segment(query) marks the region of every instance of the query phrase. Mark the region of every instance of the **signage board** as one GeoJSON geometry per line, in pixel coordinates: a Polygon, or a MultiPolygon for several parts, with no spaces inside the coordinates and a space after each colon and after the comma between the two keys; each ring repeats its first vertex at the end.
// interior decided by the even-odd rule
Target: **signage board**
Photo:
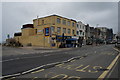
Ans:
{"type": "Polygon", "coordinates": [[[45,28],[44,29],[44,34],[45,36],[49,36],[50,32],[50,31],[49,27],[45,28]]]}

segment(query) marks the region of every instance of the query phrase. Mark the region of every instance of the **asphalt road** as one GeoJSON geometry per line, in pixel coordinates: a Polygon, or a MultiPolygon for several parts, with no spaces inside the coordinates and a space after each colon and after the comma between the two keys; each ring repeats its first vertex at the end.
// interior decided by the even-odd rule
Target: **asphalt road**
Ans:
{"type": "MultiPolygon", "coordinates": [[[[63,78],[67,79],[76,78],[76,79],[83,78],[98,78],[102,75],[104,71],[109,71],[108,67],[116,57],[118,54],[118,52],[113,49],[114,45],[106,45],[102,46],[88,46],[80,48],[72,49],[71,50],[55,52],[42,54],[34,54],[18,56],[13,57],[10,59],[7,55],[7,58],[4,58],[3,62],[2,63],[3,76],[11,74],[13,74],[26,71],[40,66],[42,65],[59,62],[65,61],[73,57],[82,56],[84,56],[84,57],[79,58],[81,59],[74,60],[68,63],[66,63],[60,64],[50,68],[39,70],[23,75],[19,76],[16,77],[19,78],[30,78],[34,79],[39,78],[63,78]],[[8,57],[8,62],[7,60],[8,57]],[[84,55],[86,55],[85,57],[84,55]]],[[[118,78],[118,76],[112,76],[114,75],[118,75],[118,67],[114,66],[116,67],[111,71],[113,72],[109,72],[108,76],[105,77],[108,78],[106,77],[114,78],[118,78]]]]}

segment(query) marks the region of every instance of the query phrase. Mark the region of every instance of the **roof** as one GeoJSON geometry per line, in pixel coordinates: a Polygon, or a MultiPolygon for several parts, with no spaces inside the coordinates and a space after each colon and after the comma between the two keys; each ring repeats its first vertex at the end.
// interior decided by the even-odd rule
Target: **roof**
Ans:
{"type": "Polygon", "coordinates": [[[33,28],[33,24],[24,24],[22,27],[22,29],[27,28],[33,28]]]}
{"type": "MultiPolygon", "coordinates": [[[[55,16],[67,19],[69,19],[69,20],[77,22],[76,20],[71,19],[64,17],[63,17],[55,14],[51,15],[45,17],[37,18],[40,19],[48,17],[55,16]]],[[[32,19],[35,20],[37,19],[32,19]]]]}

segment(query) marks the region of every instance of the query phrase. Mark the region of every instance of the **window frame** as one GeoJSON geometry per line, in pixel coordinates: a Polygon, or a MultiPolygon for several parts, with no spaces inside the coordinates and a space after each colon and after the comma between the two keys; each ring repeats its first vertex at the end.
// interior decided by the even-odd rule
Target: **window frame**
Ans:
{"type": "Polygon", "coordinates": [[[63,19],[62,24],[65,25],[66,25],[66,20],[63,19]]]}
{"type": "Polygon", "coordinates": [[[66,33],[66,28],[63,28],[63,33],[67,34],[66,33]],[[64,31],[65,29],[65,33],[64,31]]]}
{"type": "Polygon", "coordinates": [[[57,27],[57,33],[61,33],[61,27],[57,27]],[[58,29],[59,29],[59,30],[58,31],[58,29]]]}
{"type": "Polygon", "coordinates": [[[57,23],[61,24],[59,23],[61,23],[61,19],[59,18],[57,18],[57,23]]]}
{"type": "Polygon", "coordinates": [[[68,34],[72,33],[71,32],[71,29],[68,29],[68,34]]]}
{"type": "Polygon", "coordinates": [[[70,26],[70,21],[67,21],[67,25],[70,26]]]}

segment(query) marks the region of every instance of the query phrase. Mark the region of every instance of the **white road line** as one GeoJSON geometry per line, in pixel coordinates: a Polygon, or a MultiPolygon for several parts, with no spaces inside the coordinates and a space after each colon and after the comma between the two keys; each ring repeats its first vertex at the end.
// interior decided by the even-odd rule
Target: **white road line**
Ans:
{"type": "MultiPolygon", "coordinates": [[[[24,59],[28,59],[32,58],[43,57],[41,56],[35,56],[33,57],[29,57],[17,58],[5,60],[0,61],[1,62],[6,62],[15,60],[24,59]]],[[[43,55],[45,56],[49,56],[53,54],[46,54],[48,55],[43,55]]]]}
{"type": "Polygon", "coordinates": [[[0,61],[1,62],[6,62],[15,60],[24,59],[35,58],[40,57],[42,56],[36,56],[32,57],[29,57],[17,58],[5,60],[0,61]]]}
{"type": "Polygon", "coordinates": [[[14,76],[20,75],[20,73],[16,73],[18,74],[14,74],[5,76],[0,77],[1,79],[4,78],[14,76]]]}

